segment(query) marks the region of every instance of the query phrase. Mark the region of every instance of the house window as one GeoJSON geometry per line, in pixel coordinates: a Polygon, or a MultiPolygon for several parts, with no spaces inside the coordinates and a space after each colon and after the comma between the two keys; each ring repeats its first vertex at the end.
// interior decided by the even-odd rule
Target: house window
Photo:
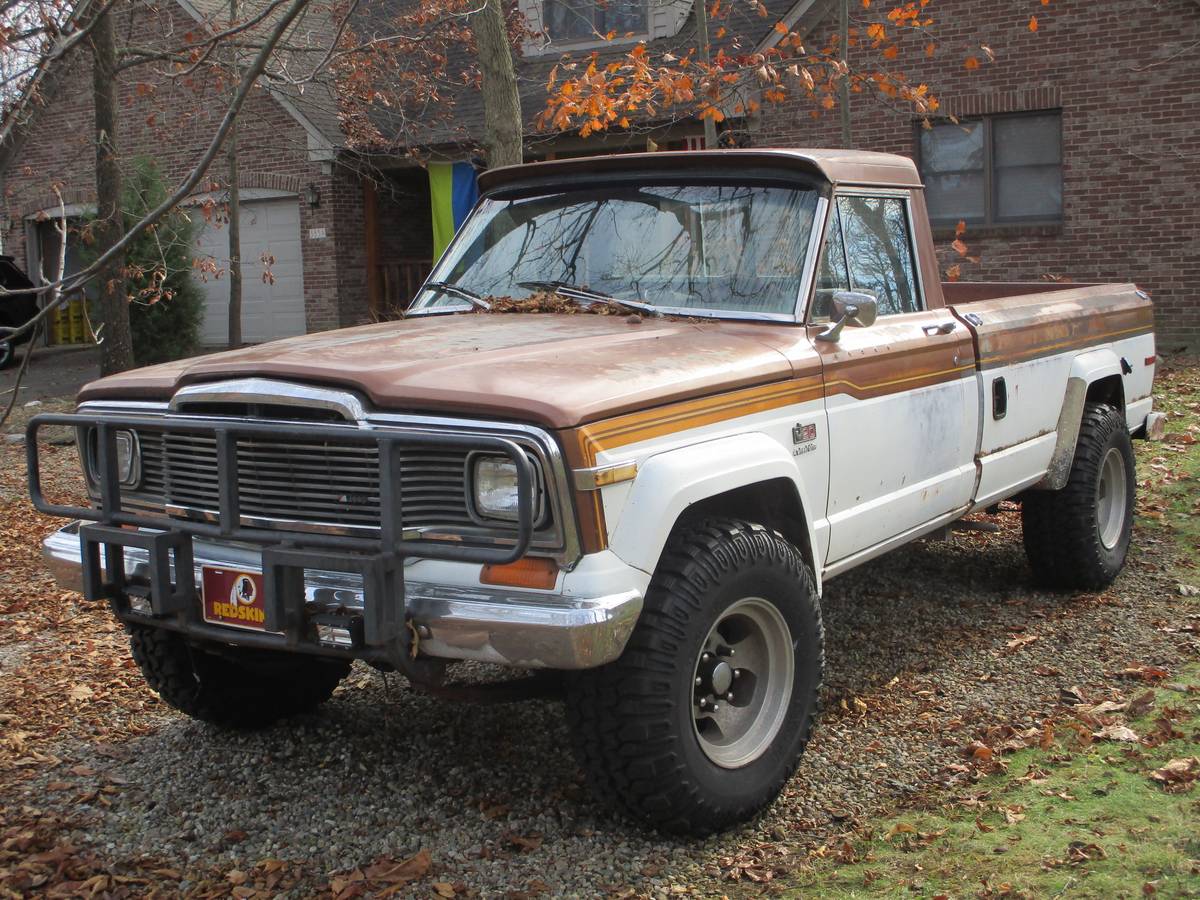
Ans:
{"type": "Polygon", "coordinates": [[[1061,113],[1056,112],[995,116],[955,123],[942,122],[929,129],[920,128],[919,148],[920,164],[931,221],[936,225],[949,225],[961,220],[973,224],[1045,223],[1061,221],[1063,199],[1061,113]]]}
{"type": "Polygon", "coordinates": [[[551,40],[560,44],[584,41],[592,41],[613,31],[618,36],[647,33],[647,0],[545,0],[543,10],[543,24],[551,40]]]}

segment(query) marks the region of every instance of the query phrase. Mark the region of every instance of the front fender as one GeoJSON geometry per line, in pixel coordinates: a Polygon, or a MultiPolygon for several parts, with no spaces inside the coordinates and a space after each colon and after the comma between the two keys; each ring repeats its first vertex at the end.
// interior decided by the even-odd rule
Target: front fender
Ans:
{"type": "MultiPolygon", "coordinates": [[[[609,539],[610,549],[626,563],[648,573],[653,573],[669,536],[679,518],[691,505],[738,488],[776,479],[785,479],[795,486],[811,548],[817,547],[808,497],[792,457],[785,448],[765,434],[754,432],[694,444],[652,456],[642,463],[609,539]]],[[[810,560],[814,573],[820,591],[820,567],[810,560]]]]}

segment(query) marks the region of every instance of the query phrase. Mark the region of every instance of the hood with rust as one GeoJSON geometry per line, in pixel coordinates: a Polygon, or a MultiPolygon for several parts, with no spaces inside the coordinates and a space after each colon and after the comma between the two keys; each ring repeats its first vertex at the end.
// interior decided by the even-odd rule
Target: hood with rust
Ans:
{"type": "Polygon", "coordinates": [[[134,370],[91,383],[82,390],[78,399],[168,399],[178,387],[236,377],[261,376],[357,390],[381,410],[476,415],[532,422],[553,428],[564,428],[673,401],[784,379],[792,374],[788,359],[777,349],[780,325],[596,315],[528,314],[497,315],[463,314],[418,318],[301,336],[253,347],[134,370]]]}

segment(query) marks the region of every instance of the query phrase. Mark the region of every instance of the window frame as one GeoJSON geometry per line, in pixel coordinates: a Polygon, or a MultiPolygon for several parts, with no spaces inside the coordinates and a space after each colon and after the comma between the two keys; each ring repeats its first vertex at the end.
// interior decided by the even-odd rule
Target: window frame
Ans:
{"type": "MultiPolygon", "coordinates": [[[[958,117],[960,123],[981,123],[983,130],[984,217],[980,219],[963,219],[967,225],[985,228],[1060,226],[1064,222],[1065,200],[1065,145],[1063,139],[1063,111],[1061,107],[958,117]],[[997,120],[1041,117],[1051,115],[1057,118],[1060,156],[1059,167],[1061,192],[1059,212],[1056,217],[1001,217],[997,215],[998,203],[995,161],[995,143],[993,123],[997,120]]],[[[914,156],[922,182],[926,180],[921,137],[925,130],[920,120],[914,123],[914,156]]],[[[935,230],[953,227],[959,220],[955,218],[936,218],[930,214],[930,225],[935,230]]],[[[947,117],[933,123],[936,126],[956,127],[947,117]]]]}
{"type": "MultiPolygon", "coordinates": [[[[540,20],[547,44],[538,51],[542,53],[586,49],[595,49],[600,47],[641,42],[649,40],[652,29],[651,8],[652,0],[639,0],[644,12],[644,29],[630,34],[619,33],[610,41],[604,40],[603,35],[596,37],[594,33],[585,38],[577,38],[557,39],[548,29],[546,13],[547,0],[536,0],[540,20]]],[[[595,31],[594,12],[598,0],[589,0],[593,9],[592,27],[595,31]]],[[[569,4],[573,0],[556,0],[562,3],[569,4]]]]}
{"type": "Polygon", "coordinates": [[[915,239],[916,234],[912,208],[912,193],[909,189],[860,187],[837,187],[828,199],[825,224],[821,230],[820,243],[812,256],[813,264],[803,320],[806,325],[824,325],[832,322],[832,318],[814,318],[818,268],[827,243],[827,238],[835,221],[839,223],[845,270],[851,291],[855,290],[853,279],[850,271],[844,225],[838,212],[838,199],[842,197],[859,197],[885,199],[898,199],[903,205],[910,257],[912,263],[915,289],[914,299],[918,308],[910,312],[892,313],[881,313],[879,318],[895,319],[900,316],[921,314],[929,310],[915,239]]]}

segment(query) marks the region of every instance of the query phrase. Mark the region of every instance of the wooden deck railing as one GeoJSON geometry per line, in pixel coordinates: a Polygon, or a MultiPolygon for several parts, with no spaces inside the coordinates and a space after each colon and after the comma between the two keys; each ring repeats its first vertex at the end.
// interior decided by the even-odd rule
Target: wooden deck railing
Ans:
{"type": "Polygon", "coordinates": [[[405,311],[414,298],[420,286],[431,271],[432,261],[428,259],[400,259],[378,264],[377,271],[380,299],[379,313],[385,317],[399,315],[405,311]]]}

